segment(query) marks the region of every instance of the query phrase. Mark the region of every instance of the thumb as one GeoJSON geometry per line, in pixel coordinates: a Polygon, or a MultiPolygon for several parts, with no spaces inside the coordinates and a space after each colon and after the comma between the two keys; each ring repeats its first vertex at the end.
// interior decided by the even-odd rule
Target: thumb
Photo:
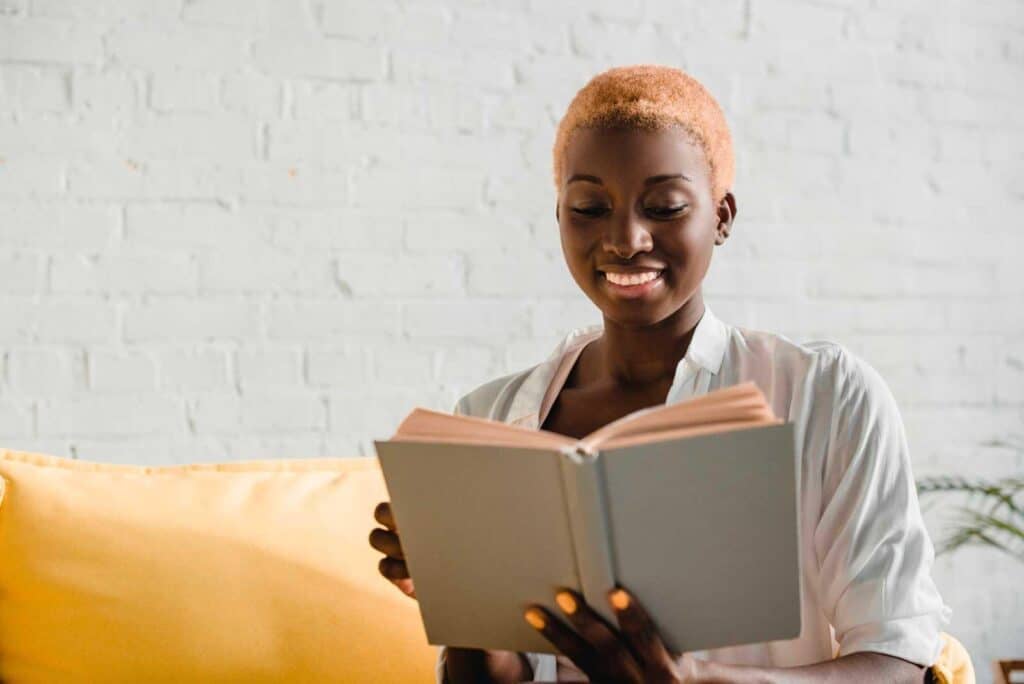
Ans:
{"type": "Polygon", "coordinates": [[[411,598],[416,599],[416,596],[413,581],[411,578],[406,578],[402,579],[396,579],[392,580],[393,584],[405,594],[411,598]]]}

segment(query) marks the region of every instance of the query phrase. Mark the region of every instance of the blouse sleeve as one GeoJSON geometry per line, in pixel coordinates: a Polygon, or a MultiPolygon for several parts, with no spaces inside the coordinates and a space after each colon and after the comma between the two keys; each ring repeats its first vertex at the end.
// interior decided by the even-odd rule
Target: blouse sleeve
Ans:
{"type": "Polygon", "coordinates": [[[931,576],[934,549],[921,516],[903,423],[892,393],[883,378],[866,362],[843,349],[836,360],[829,447],[823,473],[821,513],[812,538],[820,572],[819,600],[835,630],[840,656],[867,651],[893,655],[924,666],[932,664],[941,652],[940,626],[948,623],[952,611],[944,603],[931,576]]]}
{"type": "MultiPolygon", "coordinates": [[[[556,656],[549,654],[531,653],[523,653],[533,670],[533,679],[524,681],[535,681],[550,682],[557,681],[557,665],[556,656]]],[[[446,660],[447,646],[439,646],[436,667],[436,684],[448,684],[446,673],[446,660]]],[[[456,404],[452,411],[454,415],[473,415],[467,408],[467,399],[464,395],[456,404]]]]}

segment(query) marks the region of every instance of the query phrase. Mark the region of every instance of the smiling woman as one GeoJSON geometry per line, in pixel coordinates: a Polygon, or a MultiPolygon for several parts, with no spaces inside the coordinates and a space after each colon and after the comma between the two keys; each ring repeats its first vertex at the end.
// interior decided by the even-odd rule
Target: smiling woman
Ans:
{"type": "MultiPolygon", "coordinates": [[[[618,623],[608,624],[570,588],[552,587],[552,597],[537,597],[537,605],[524,606],[524,619],[553,643],[561,656],[441,647],[438,681],[500,681],[589,679],[593,681],[838,681],[918,682],[941,651],[940,627],[951,617],[930,576],[934,549],[921,519],[901,416],[887,384],[871,366],[834,341],[795,342],[779,334],[732,325],[718,319],[704,301],[702,285],[716,247],[726,243],[738,211],[732,187],[734,162],[728,129],[718,104],[698,82],[676,68],[645,65],[612,69],[595,77],[576,95],[559,126],[554,146],[555,211],[565,260],[576,284],[602,312],[603,323],[572,331],[544,362],[477,387],[458,402],[454,411],[579,438],[633,412],[749,381],[757,383],[777,416],[794,424],[797,448],[802,631],[794,640],[726,647],[703,653],[667,653],[642,601],[623,586],[608,596],[618,623]],[[560,607],[562,617],[540,604],[542,600],[560,607]]],[[[387,503],[380,504],[371,544],[386,555],[379,570],[409,596],[416,596],[387,503]]],[[[508,540],[530,554],[530,539],[508,540]]]]}

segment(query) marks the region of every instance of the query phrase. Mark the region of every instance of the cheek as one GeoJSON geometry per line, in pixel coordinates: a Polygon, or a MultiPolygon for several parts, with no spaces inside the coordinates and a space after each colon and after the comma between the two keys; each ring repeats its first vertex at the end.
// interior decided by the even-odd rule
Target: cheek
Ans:
{"type": "Polygon", "coordinates": [[[687,282],[698,281],[703,278],[712,255],[714,245],[712,232],[695,224],[686,224],[676,230],[663,233],[658,246],[662,255],[673,265],[672,274],[674,280],[682,280],[687,282]]]}
{"type": "Polygon", "coordinates": [[[564,257],[566,262],[574,276],[579,277],[584,275],[584,271],[592,270],[589,258],[591,248],[590,239],[587,232],[572,226],[560,227],[560,239],[564,257]]]}

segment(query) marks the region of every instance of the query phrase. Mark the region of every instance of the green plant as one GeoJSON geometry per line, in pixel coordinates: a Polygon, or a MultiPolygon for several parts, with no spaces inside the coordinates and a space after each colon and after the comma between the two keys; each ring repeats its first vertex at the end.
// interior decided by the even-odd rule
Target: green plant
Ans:
{"type": "Polygon", "coordinates": [[[966,504],[956,508],[957,515],[944,538],[937,545],[937,551],[940,555],[969,544],[992,547],[1004,551],[1024,563],[1024,500],[1024,478],[1013,477],[992,481],[951,476],[925,477],[917,482],[918,495],[950,495],[959,494],[966,499],[966,504]]]}

